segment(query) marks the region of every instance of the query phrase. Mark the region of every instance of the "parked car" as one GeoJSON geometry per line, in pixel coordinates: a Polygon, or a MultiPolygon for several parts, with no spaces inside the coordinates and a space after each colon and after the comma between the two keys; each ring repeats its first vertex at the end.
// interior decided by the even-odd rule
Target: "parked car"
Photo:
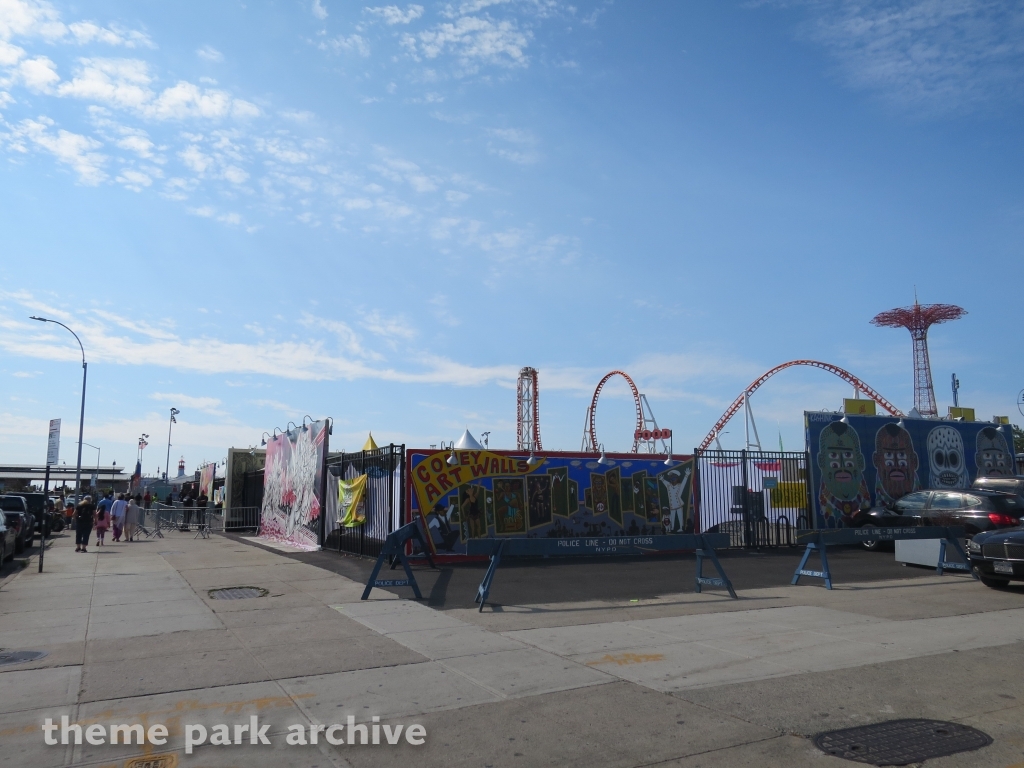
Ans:
{"type": "Polygon", "coordinates": [[[27,504],[29,513],[35,517],[35,533],[41,537],[45,534],[49,536],[54,527],[54,520],[55,514],[49,509],[50,503],[46,494],[40,493],[19,493],[18,495],[25,499],[27,504]]]}
{"type": "MultiPolygon", "coordinates": [[[[880,506],[876,507],[865,506],[851,515],[843,518],[844,527],[869,529],[874,528],[915,525],[919,523],[918,519],[911,515],[904,517],[904,509],[897,503],[891,507],[880,506]]],[[[862,541],[862,547],[870,551],[876,551],[886,548],[891,548],[891,543],[874,540],[862,541]]]]}
{"type": "Polygon", "coordinates": [[[15,549],[15,553],[21,553],[27,548],[31,548],[35,537],[34,524],[34,519],[28,511],[27,503],[22,496],[6,495],[0,497],[0,510],[4,513],[8,527],[14,527],[17,532],[15,549]]]}
{"type": "Polygon", "coordinates": [[[14,557],[16,546],[16,537],[17,533],[15,529],[6,525],[6,514],[0,514],[0,567],[7,560],[14,557]]]}
{"type": "Polygon", "coordinates": [[[993,491],[973,489],[969,491],[932,491],[928,505],[921,514],[922,522],[926,525],[964,526],[968,539],[981,532],[1005,528],[1011,528],[1019,526],[1024,515],[1024,500],[1017,496],[993,491]]]}
{"type": "Polygon", "coordinates": [[[1024,476],[1014,476],[1010,477],[979,477],[971,484],[974,489],[995,491],[1017,496],[1024,499],[1024,476]]]}
{"type": "Polygon", "coordinates": [[[1013,529],[1005,529],[981,532],[968,542],[967,551],[973,571],[977,574],[984,585],[994,588],[1006,587],[1011,580],[1024,581],[1024,526],[1013,529]]]}

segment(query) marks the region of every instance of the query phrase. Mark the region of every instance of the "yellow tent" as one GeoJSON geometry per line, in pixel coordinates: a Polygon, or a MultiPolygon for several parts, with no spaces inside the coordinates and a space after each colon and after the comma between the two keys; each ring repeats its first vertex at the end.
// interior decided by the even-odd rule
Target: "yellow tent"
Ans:
{"type": "Polygon", "coordinates": [[[372,432],[368,434],[367,440],[362,448],[363,451],[369,451],[378,450],[378,447],[373,438],[372,432]]]}

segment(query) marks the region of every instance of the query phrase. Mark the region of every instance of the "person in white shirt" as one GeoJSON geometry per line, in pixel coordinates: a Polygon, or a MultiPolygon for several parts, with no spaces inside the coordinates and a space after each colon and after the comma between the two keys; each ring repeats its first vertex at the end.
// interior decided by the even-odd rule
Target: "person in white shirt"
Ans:
{"type": "Polygon", "coordinates": [[[125,517],[128,505],[123,494],[119,494],[116,500],[111,507],[111,520],[113,528],[113,541],[119,542],[124,526],[125,517]]]}

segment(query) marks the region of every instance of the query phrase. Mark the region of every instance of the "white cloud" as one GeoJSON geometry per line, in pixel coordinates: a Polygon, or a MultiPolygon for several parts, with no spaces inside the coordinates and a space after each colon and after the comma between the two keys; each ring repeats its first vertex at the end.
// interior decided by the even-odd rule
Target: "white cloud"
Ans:
{"type": "Polygon", "coordinates": [[[39,92],[48,93],[54,84],[60,81],[60,77],[56,70],[56,64],[46,56],[38,56],[33,58],[23,60],[17,65],[16,77],[31,90],[39,92]]]}
{"type": "Polygon", "coordinates": [[[367,57],[371,54],[368,42],[361,35],[353,33],[347,36],[339,36],[331,39],[320,45],[322,49],[332,49],[336,52],[342,51],[355,53],[363,57],[367,57]]]}
{"type": "Polygon", "coordinates": [[[225,91],[210,89],[202,89],[195,85],[186,81],[181,81],[166,89],[142,111],[147,116],[159,119],[170,119],[181,120],[194,117],[207,118],[220,118],[229,116],[246,118],[258,116],[261,112],[253,103],[233,98],[225,91]]]}
{"type": "MultiPolygon", "coordinates": [[[[308,328],[329,331],[339,344],[341,352],[332,352],[326,341],[308,336],[303,340],[278,341],[264,340],[251,344],[208,337],[186,338],[167,333],[168,338],[155,338],[144,333],[128,334],[121,330],[113,331],[111,323],[94,313],[84,313],[73,317],[64,311],[41,302],[26,294],[0,294],[0,299],[5,298],[73,324],[90,353],[90,360],[120,365],[146,365],[204,374],[254,374],[293,380],[314,380],[367,379],[411,383],[475,386],[491,383],[512,387],[519,368],[515,365],[471,366],[437,356],[402,357],[413,369],[400,370],[384,364],[379,355],[363,348],[357,336],[347,324],[341,321],[304,314],[301,323],[308,328]]],[[[79,351],[69,348],[63,335],[31,322],[17,319],[0,305],[0,349],[11,355],[50,360],[74,360],[79,351]]]]}
{"type": "Polygon", "coordinates": [[[387,339],[401,339],[410,340],[418,336],[418,332],[403,316],[384,317],[377,309],[361,318],[360,325],[372,333],[387,339]]]}
{"type": "Polygon", "coordinates": [[[178,393],[161,393],[157,392],[151,394],[149,398],[159,401],[172,403],[176,408],[197,410],[214,415],[226,415],[224,411],[220,408],[222,401],[216,398],[200,396],[190,396],[178,393]]]}
{"type": "Polygon", "coordinates": [[[537,139],[530,133],[521,129],[511,128],[488,129],[488,133],[493,137],[507,143],[507,145],[496,145],[492,142],[488,144],[488,152],[515,163],[525,165],[537,162],[540,158],[540,154],[536,151],[537,139]]]}
{"type": "Polygon", "coordinates": [[[122,148],[133,152],[142,158],[151,158],[154,145],[142,131],[130,133],[117,141],[117,145],[122,148]]]}
{"type": "Polygon", "coordinates": [[[380,7],[368,7],[364,9],[367,13],[381,17],[387,25],[404,24],[408,24],[422,16],[424,12],[423,5],[412,4],[404,11],[396,5],[392,5],[380,7]]]}
{"type": "Polygon", "coordinates": [[[206,45],[196,51],[197,56],[202,59],[209,62],[218,63],[224,60],[223,54],[218,50],[212,46],[206,45]]]}
{"type": "Polygon", "coordinates": [[[24,37],[37,36],[49,40],[56,40],[67,35],[67,28],[60,20],[60,14],[49,3],[36,0],[4,0],[0,5],[0,39],[8,40],[14,37],[24,37]]]}
{"type": "Polygon", "coordinates": [[[178,155],[188,168],[197,174],[203,175],[213,162],[213,158],[205,154],[195,145],[190,145],[178,155]]]}
{"type": "Polygon", "coordinates": [[[115,46],[121,46],[129,48],[142,47],[153,47],[151,40],[145,33],[133,30],[126,30],[115,27],[108,28],[100,26],[90,21],[70,23],[68,29],[79,44],[88,44],[94,42],[115,46]]]}
{"type": "Polygon", "coordinates": [[[229,182],[235,184],[242,184],[249,178],[249,174],[242,169],[236,166],[229,166],[224,169],[222,176],[229,182]]]}
{"type": "Polygon", "coordinates": [[[322,21],[328,17],[328,12],[325,6],[321,2],[320,0],[313,0],[312,7],[312,13],[315,18],[322,21]]]}
{"type": "Polygon", "coordinates": [[[151,80],[146,62],[138,59],[80,59],[78,69],[73,79],[61,84],[57,90],[58,95],[103,103],[122,108],[140,109],[152,99],[153,93],[149,87],[151,80]]]}
{"type": "Polygon", "coordinates": [[[446,22],[419,33],[415,38],[411,36],[405,38],[406,46],[412,51],[431,59],[447,52],[453,53],[468,67],[480,62],[512,66],[525,66],[529,61],[524,52],[531,36],[530,31],[521,31],[514,20],[493,21],[487,18],[464,16],[451,23],[446,22]]]}
{"type": "Polygon", "coordinates": [[[15,125],[7,140],[16,151],[27,151],[32,147],[49,152],[60,162],[71,167],[77,172],[80,182],[87,185],[97,185],[108,177],[102,168],[108,157],[95,151],[102,145],[95,139],[61,129],[54,132],[50,130],[55,123],[47,117],[41,117],[37,120],[26,119],[15,125]]]}
{"type": "Polygon", "coordinates": [[[148,187],[152,184],[152,180],[150,176],[140,171],[130,169],[126,169],[115,179],[132,191],[140,192],[143,188],[148,187]]]}

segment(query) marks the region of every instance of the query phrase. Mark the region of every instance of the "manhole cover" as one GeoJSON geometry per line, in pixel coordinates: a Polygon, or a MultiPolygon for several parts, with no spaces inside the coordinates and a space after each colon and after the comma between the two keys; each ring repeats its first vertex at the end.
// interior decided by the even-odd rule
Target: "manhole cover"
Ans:
{"type": "Polygon", "coordinates": [[[255,598],[264,596],[268,594],[268,590],[255,587],[244,586],[240,587],[225,588],[210,590],[208,594],[212,599],[229,600],[255,598]]]}
{"type": "Polygon", "coordinates": [[[979,749],[992,743],[992,738],[978,730],[961,724],[925,719],[903,719],[822,733],[814,738],[815,746],[828,754],[848,760],[879,766],[900,765],[922,762],[929,759],[979,749]]]}
{"type": "Polygon", "coordinates": [[[0,650],[0,666],[12,665],[37,660],[47,656],[49,652],[43,651],[8,651],[0,650]]]}

